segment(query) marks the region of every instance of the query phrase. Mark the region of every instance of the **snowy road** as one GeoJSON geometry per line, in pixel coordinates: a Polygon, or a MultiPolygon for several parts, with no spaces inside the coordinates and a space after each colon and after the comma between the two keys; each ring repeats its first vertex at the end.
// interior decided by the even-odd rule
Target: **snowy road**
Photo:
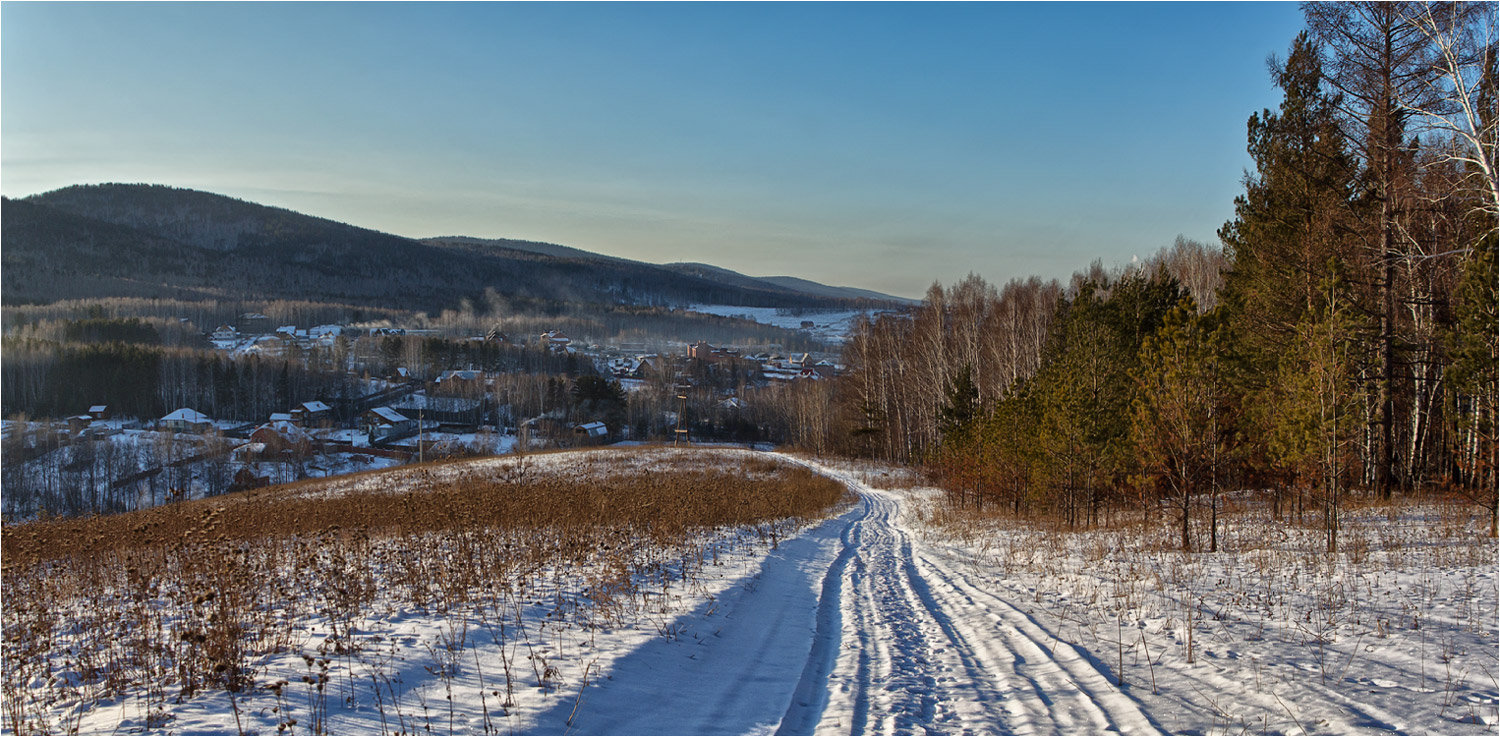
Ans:
{"type": "Polygon", "coordinates": [[[911,734],[916,733],[1140,733],[1157,731],[1130,699],[1118,692],[1101,672],[1070,646],[1056,642],[1019,609],[971,584],[962,570],[924,552],[904,525],[899,498],[826,468],[817,469],[841,479],[861,496],[861,511],[843,531],[843,551],[828,576],[838,582],[823,589],[836,592],[840,614],[838,627],[819,627],[816,644],[837,640],[839,656],[826,676],[808,668],[799,696],[780,725],[783,733],[911,734]]]}
{"type": "Polygon", "coordinates": [[[904,523],[899,496],[865,486],[856,479],[826,467],[807,464],[842,481],[861,496],[859,513],[849,518],[842,535],[843,548],[822,589],[837,597],[838,620],[820,619],[811,661],[779,731],[785,734],[1056,733],[1159,732],[1130,698],[1120,693],[1100,671],[1071,646],[1057,642],[1019,609],[970,583],[963,570],[924,550],[904,523]],[[820,651],[836,650],[839,654],[829,671],[819,672],[820,651]]]}
{"type": "Polygon", "coordinates": [[[613,664],[607,680],[586,689],[581,700],[540,719],[536,728],[586,734],[699,734],[1154,733],[1162,731],[1081,652],[1057,640],[1017,607],[973,584],[962,566],[926,549],[907,526],[900,496],[868,487],[847,473],[790,456],[783,457],[844,482],[860,499],[854,508],[774,550],[752,582],[724,594],[711,609],[680,619],[680,637],[657,641],[613,664]]]}

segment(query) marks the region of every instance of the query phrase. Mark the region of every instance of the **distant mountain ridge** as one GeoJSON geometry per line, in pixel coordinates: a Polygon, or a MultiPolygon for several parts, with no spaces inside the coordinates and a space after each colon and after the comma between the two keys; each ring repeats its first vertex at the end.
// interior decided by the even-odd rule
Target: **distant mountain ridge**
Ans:
{"type": "Polygon", "coordinates": [[[420,239],[420,242],[437,245],[500,248],[563,259],[595,260],[650,265],[643,262],[595,253],[576,248],[543,242],[500,238],[481,238],[469,236],[440,236],[420,239]]]}
{"type": "Polygon", "coordinates": [[[0,222],[3,300],[8,303],[125,296],[189,299],[294,299],[408,307],[415,310],[442,310],[492,289],[506,297],[551,302],[656,305],[713,304],[818,308],[906,302],[893,297],[781,278],[759,279],[716,267],[650,264],[548,243],[455,236],[417,240],[215,194],[160,185],[106,184],[73,186],[17,200],[4,199],[0,222]]]}
{"type": "Polygon", "coordinates": [[[810,294],[849,299],[866,299],[880,301],[894,301],[907,304],[918,304],[919,300],[897,297],[869,290],[851,287],[826,285],[798,277],[786,276],[758,277],[761,281],[810,294]]]}
{"type": "Polygon", "coordinates": [[[915,300],[857,288],[826,285],[802,278],[787,276],[754,277],[722,267],[696,262],[678,262],[655,264],[590,252],[572,247],[540,242],[509,239],[486,239],[464,236],[444,236],[420,239],[425,243],[450,245],[491,246],[568,259],[595,260],[644,266],[656,266],[681,274],[739,286],[749,289],[781,289],[803,294],[838,299],[869,300],[879,302],[915,304],[915,300]]]}

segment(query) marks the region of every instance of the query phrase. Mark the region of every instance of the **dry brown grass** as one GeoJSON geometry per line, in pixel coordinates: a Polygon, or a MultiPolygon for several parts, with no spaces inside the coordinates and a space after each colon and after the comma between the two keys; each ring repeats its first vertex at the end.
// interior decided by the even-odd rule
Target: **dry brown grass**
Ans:
{"type": "MultiPolygon", "coordinates": [[[[318,496],[310,485],[248,493],[113,516],[12,526],[3,531],[4,730],[13,733],[64,731],[87,704],[143,691],[164,725],[169,701],[212,688],[242,694],[254,688],[287,688],[257,683],[259,657],[297,647],[299,622],[322,625],[316,659],[309,661],[308,689],[322,695],[337,660],[368,648],[357,627],[377,603],[444,616],[468,616],[500,641],[526,634],[521,610],[543,604],[549,621],[588,628],[642,611],[673,581],[689,581],[728,545],[771,544],[824,513],[846,493],[840,483],[763,459],[715,460],[716,469],[629,474],[488,472],[462,465],[424,467],[364,478],[367,490],[318,496]]],[[[469,633],[456,630],[449,651],[461,653],[469,633]]],[[[505,664],[505,701],[514,694],[512,667],[505,664]]],[[[535,675],[544,686],[549,677],[542,665],[535,675]]]]}

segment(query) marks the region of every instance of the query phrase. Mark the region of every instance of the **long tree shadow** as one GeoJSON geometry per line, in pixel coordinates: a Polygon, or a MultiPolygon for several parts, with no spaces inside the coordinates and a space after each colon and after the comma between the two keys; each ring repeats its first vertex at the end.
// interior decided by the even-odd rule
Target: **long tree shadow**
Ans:
{"type": "Polygon", "coordinates": [[[816,645],[828,637],[836,648],[839,628],[820,627],[820,600],[827,577],[843,549],[841,535],[863,511],[859,506],[779,545],[756,572],[730,585],[718,598],[675,620],[657,637],[612,664],[607,672],[592,675],[581,693],[542,713],[527,733],[609,735],[770,733],[778,727],[812,658],[830,648],[816,645]]]}

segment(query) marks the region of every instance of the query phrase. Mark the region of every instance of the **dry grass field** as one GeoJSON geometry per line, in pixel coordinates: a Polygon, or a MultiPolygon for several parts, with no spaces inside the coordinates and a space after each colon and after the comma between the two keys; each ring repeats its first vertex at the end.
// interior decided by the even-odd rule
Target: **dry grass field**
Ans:
{"type": "Polygon", "coordinates": [[[328,699],[373,704],[386,731],[455,730],[452,693],[443,713],[405,703],[392,645],[370,622],[413,614],[443,622],[442,634],[425,643],[429,674],[450,685],[468,646],[482,640],[501,654],[500,672],[479,674],[484,713],[474,731],[500,731],[490,716],[516,706],[522,686],[546,689],[561,679],[545,654],[588,639],[593,629],[649,620],[672,587],[691,586],[699,572],[733,550],[772,545],[837,504],[846,492],[837,482],[767,459],[736,457],[683,459],[652,448],[420,466],[322,483],[307,483],[105,517],[15,525],[4,530],[4,732],[57,733],[75,730],[101,705],[118,706],[124,728],[171,729],[174,707],[202,693],[226,693],[239,730],[253,727],[242,701],[269,698],[279,706],[258,710],[257,730],[327,732],[328,699]],[[272,665],[300,655],[306,667],[292,676],[272,665]]]}

